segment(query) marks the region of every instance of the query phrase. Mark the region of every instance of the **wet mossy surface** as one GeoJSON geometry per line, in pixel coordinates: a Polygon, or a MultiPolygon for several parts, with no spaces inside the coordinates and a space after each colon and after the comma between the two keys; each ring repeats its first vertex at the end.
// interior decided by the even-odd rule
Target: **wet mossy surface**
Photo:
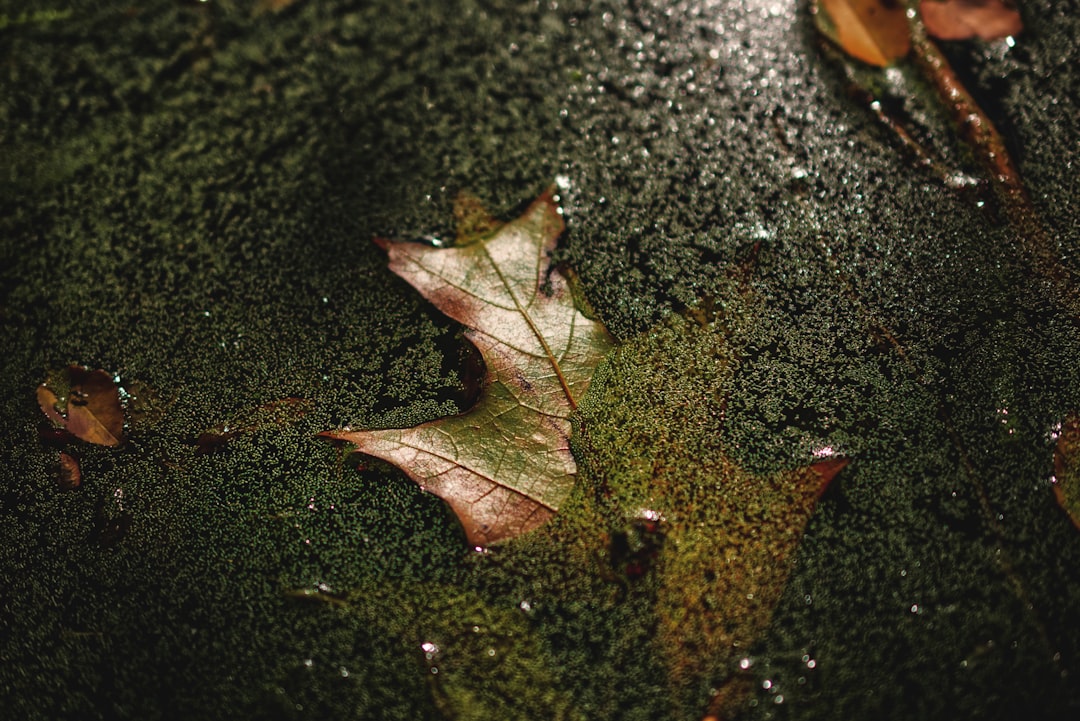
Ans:
{"type": "MultiPolygon", "coordinates": [[[[559,177],[568,229],[561,250],[599,314],[618,337],[630,340],[692,301],[729,297],[735,273],[759,299],[739,341],[718,441],[748,473],[803,467],[826,448],[851,460],[815,508],[772,622],[752,650],[753,718],[1072,718],[1080,704],[1080,535],[1054,501],[1050,485],[1057,425],[1080,405],[1077,316],[1023,260],[1030,237],[1005,223],[991,193],[953,190],[913,159],[868,109],[831,52],[819,46],[804,4],[652,2],[296,2],[275,13],[245,2],[66,3],[54,0],[34,10],[0,2],[0,325],[5,343],[0,389],[5,457],[0,474],[0,709],[16,718],[437,718],[450,707],[521,709],[539,718],[652,719],[671,713],[663,662],[653,650],[655,577],[628,582],[611,569],[609,538],[558,547],[559,539],[584,539],[587,503],[547,534],[482,557],[466,549],[452,514],[395,470],[372,462],[361,470],[314,434],[329,427],[406,425],[459,411],[471,398],[460,331],[387,270],[372,237],[448,237],[455,193],[468,189],[506,219],[559,177]],[[69,362],[109,370],[127,387],[153,388],[153,406],[118,449],[70,444],[84,471],[81,489],[59,491],[34,387],[69,362]],[[466,639],[463,653],[486,653],[462,618],[488,623],[507,688],[528,688],[486,708],[483,675],[449,690],[432,681],[418,629],[466,639]],[[310,411],[200,454],[199,434],[286,397],[310,400],[310,411]]],[[[1055,255],[1072,275],[1080,270],[1080,188],[1076,176],[1080,83],[1080,11],[1075,2],[1025,4],[1027,29],[1014,46],[954,43],[945,50],[1009,140],[1055,255]]],[[[879,76],[892,108],[958,172],[978,175],[913,78],[879,76]]]]}

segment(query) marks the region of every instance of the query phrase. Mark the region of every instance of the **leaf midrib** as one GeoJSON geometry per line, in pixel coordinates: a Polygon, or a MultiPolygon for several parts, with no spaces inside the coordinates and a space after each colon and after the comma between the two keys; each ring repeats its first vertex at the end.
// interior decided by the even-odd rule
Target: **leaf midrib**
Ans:
{"type": "Polygon", "coordinates": [[[559,381],[572,410],[576,410],[578,405],[572,393],[567,380],[563,373],[559,364],[549,345],[537,326],[525,308],[518,299],[512,287],[485,245],[483,251],[493,269],[514,303],[517,312],[521,314],[541,346],[559,381]]]}

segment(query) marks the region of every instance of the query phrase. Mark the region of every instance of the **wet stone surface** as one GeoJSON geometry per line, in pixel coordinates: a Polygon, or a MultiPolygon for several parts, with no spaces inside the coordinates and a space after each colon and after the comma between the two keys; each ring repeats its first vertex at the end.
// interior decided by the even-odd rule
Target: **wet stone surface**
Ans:
{"type": "MultiPolygon", "coordinates": [[[[1008,224],[986,188],[955,189],[915,160],[868,108],[867,86],[960,176],[980,174],[911,67],[868,76],[819,43],[806,4],[782,2],[184,2],[69,4],[54,0],[32,14],[0,2],[0,331],[4,340],[0,428],[7,453],[0,467],[0,707],[17,718],[482,718],[485,711],[528,718],[641,719],[701,717],[671,699],[653,639],[656,584],[645,558],[657,542],[633,525],[614,572],[602,538],[561,547],[560,538],[588,539],[580,513],[538,540],[482,555],[468,550],[446,506],[385,465],[348,458],[314,434],[333,427],[402,427],[461,411],[473,395],[460,331],[387,270],[372,237],[452,238],[452,198],[468,189],[505,220],[557,180],[568,230],[559,250],[610,331],[625,341],[702,297],[723,303],[737,285],[755,298],[731,368],[714,445],[751,475],[798,469],[830,453],[851,459],[817,505],[768,628],[741,660],[754,685],[747,718],[1070,718],[1080,704],[1080,535],[1052,496],[1053,452],[1062,419],[1080,407],[1080,336],[1069,293],[1030,269],[1031,237],[1008,224]],[[57,488],[58,449],[34,393],[50,371],[73,364],[108,370],[126,394],[128,426],[119,447],[65,444],[82,477],[76,488],[57,488]],[[199,434],[292,402],[303,398],[305,413],[265,414],[210,452],[200,452],[199,434]]],[[[951,43],[944,52],[1006,137],[1066,279],[1080,271],[1080,188],[1076,176],[1080,83],[1080,7],[1042,1],[1022,7],[1026,29],[1013,43],[951,43]]]]}

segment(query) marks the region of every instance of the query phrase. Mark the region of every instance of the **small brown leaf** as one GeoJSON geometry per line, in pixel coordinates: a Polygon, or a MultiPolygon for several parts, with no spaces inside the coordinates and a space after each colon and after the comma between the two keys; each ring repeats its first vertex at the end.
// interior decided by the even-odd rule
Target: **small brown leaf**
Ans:
{"type": "Polygon", "coordinates": [[[1023,30],[1023,22],[1017,9],[1005,0],[923,0],[920,4],[920,13],[927,31],[930,35],[943,40],[961,40],[978,37],[986,42],[1018,34],[1023,30]]]}
{"type": "Polygon", "coordinates": [[[72,365],[60,373],[54,374],[37,389],[37,400],[42,410],[49,419],[76,437],[91,443],[107,446],[117,446],[122,442],[124,415],[117,386],[110,375],[102,370],[90,370],[81,366],[72,365]]]}
{"type": "Polygon", "coordinates": [[[866,63],[880,67],[885,67],[906,56],[911,46],[909,26],[905,14],[905,4],[897,0],[816,0],[813,10],[816,26],[820,32],[843,49],[849,55],[866,63]]]}
{"type": "Polygon", "coordinates": [[[58,464],[56,474],[57,484],[61,491],[74,490],[80,487],[82,482],[81,468],[78,460],[68,453],[61,451],[58,455],[58,464]]]}

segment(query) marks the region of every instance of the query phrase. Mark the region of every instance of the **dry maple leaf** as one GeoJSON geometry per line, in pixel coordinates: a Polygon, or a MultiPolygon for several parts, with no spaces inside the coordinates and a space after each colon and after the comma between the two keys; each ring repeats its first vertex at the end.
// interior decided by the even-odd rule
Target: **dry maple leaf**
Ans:
{"type": "Polygon", "coordinates": [[[455,247],[439,248],[413,243],[376,241],[389,252],[390,268],[416,288],[441,311],[468,327],[464,336],[478,348],[487,366],[479,400],[469,412],[404,429],[325,432],[321,435],[354,443],[359,451],[395,463],[423,488],[446,500],[461,521],[470,545],[482,546],[529,531],[550,518],[569,494],[577,468],[569,447],[570,416],[587,389],[596,367],[614,345],[604,326],[576,308],[567,279],[551,266],[550,255],[564,226],[552,187],[532,203],[521,217],[490,231],[490,222],[475,222],[479,211],[458,209],[459,237],[455,247]],[[473,233],[479,226],[486,234],[473,233]]]}
{"type": "Polygon", "coordinates": [[[116,446],[122,443],[124,416],[117,385],[109,374],[103,370],[90,370],[81,366],[73,365],[59,373],[52,374],[48,380],[40,385],[36,391],[37,399],[42,410],[51,421],[76,437],[91,443],[107,446],[116,446]]]}

